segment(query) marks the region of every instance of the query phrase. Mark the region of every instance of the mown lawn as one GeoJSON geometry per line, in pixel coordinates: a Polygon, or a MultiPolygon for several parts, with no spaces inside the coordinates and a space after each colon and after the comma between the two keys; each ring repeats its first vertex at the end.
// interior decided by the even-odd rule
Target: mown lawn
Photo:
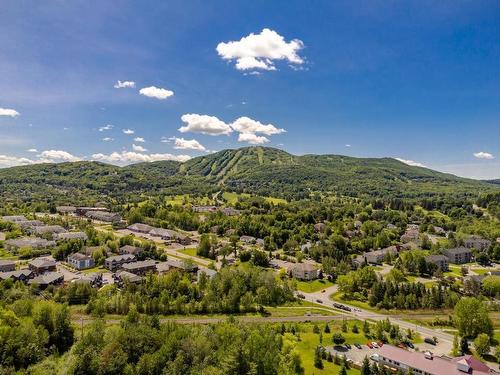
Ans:
{"type": "Polygon", "coordinates": [[[297,283],[297,287],[299,291],[302,291],[307,293],[311,293],[319,291],[334,285],[333,283],[327,280],[315,280],[311,281],[298,281],[297,283]]]}
{"type": "MultiPolygon", "coordinates": [[[[324,369],[318,369],[314,367],[314,352],[317,346],[320,345],[319,340],[320,335],[313,333],[314,323],[305,323],[300,325],[300,336],[301,340],[297,345],[296,349],[300,353],[305,372],[306,375],[310,375],[331,374],[335,375],[339,373],[340,367],[332,362],[330,362],[323,360],[324,369]]],[[[337,332],[341,332],[341,322],[336,321],[328,323],[332,333],[324,333],[325,323],[319,323],[317,324],[321,331],[323,336],[323,341],[322,345],[326,347],[333,345],[332,340],[333,333],[337,332]]],[[[358,343],[362,344],[367,341],[362,333],[354,334],[350,330],[355,321],[348,321],[349,331],[350,332],[342,333],[345,338],[347,343],[351,344],[358,343]]],[[[360,371],[356,369],[349,369],[347,374],[360,374],[360,371]]],[[[357,324],[361,331],[363,323],[357,320],[357,324]]]]}

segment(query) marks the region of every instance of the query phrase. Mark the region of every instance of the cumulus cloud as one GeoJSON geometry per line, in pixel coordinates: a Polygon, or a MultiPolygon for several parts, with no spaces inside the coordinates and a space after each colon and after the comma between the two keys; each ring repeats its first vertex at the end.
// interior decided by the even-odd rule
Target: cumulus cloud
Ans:
{"type": "Polygon", "coordinates": [[[11,167],[15,166],[24,165],[34,164],[36,162],[32,160],[27,158],[11,156],[7,155],[0,155],[0,167],[11,167]]]}
{"type": "Polygon", "coordinates": [[[106,138],[102,138],[102,141],[106,142],[110,142],[114,141],[114,139],[110,137],[104,137],[106,138]]]}
{"type": "Polygon", "coordinates": [[[115,83],[114,88],[135,88],[136,85],[134,81],[121,81],[119,80],[115,83]]]}
{"type": "Polygon", "coordinates": [[[122,132],[127,135],[131,135],[135,133],[135,131],[131,129],[123,129],[122,132]]]}
{"type": "Polygon", "coordinates": [[[257,136],[256,134],[250,133],[240,133],[238,139],[239,142],[247,142],[247,143],[256,145],[257,144],[263,144],[269,142],[269,139],[263,136],[257,136]]]}
{"type": "Polygon", "coordinates": [[[151,162],[165,160],[172,160],[182,162],[184,162],[192,158],[188,155],[184,155],[162,154],[158,153],[152,154],[146,154],[128,151],[122,151],[121,153],[117,152],[114,152],[110,154],[97,153],[92,155],[92,160],[103,161],[115,164],[128,164],[142,162],[151,162]]]}
{"type": "Polygon", "coordinates": [[[275,64],[275,60],[286,60],[292,64],[299,65],[305,62],[297,53],[304,47],[304,43],[298,39],[294,39],[287,43],[284,37],[280,35],[275,31],[265,28],[259,34],[250,33],[250,35],[243,37],[238,41],[221,42],[217,45],[216,49],[219,55],[222,59],[231,61],[236,60],[236,69],[241,70],[261,69],[264,70],[276,70],[275,64]]]}
{"type": "Polygon", "coordinates": [[[143,143],[145,142],[145,139],[142,137],[138,137],[134,138],[135,143],[136,142],[143,143]]]}
{"type": "Polygon", "coordinates": [[[20,115],[21,114],[17,111],[13,109],[4,108],[0,108],[0,116],[6,116],[14,118],[20,115]]]}
{"type": "Polygon", "coordinates": [[[270,135],[279,134],[285,132],[285,129],[277,129],[274,125],[270,124],[265,125],[260,122],[244,116],[239,118],[230,125],[236,131],[240,133],[253,134],[257,133],[261,133],[266,135],[270,135]]]}
{"type": "Polygon", "coordinates": [[[482,159],[490,160],[494,159],[494,156],[490,153],[481,151],[473,154],[475,158],[482,159]]]}
{"type": "Polygon", "coordinates": [[[146,152],[147,150],[147,149],[139,145],[133,144],[132,147],[134,151],[139,152],[146,152]]]}
{"type": "Polygon", "coordinates": [[[151,87],[147,87],[140,89],[139,93],[144,96],[161,100],[164,100],[174,95],[173,91],[162,88],[158,88],[154,86],[149,86],[151,87]]]}
{"type": "Polygon", "coordinates": [[[54,162],[73,162],[82,160],[81,158],[73,155],[65,151],[59,150],[46,150],[48,151],[43,151],[39,156],[40,160],[38,161],[43,162],[51,163],[54,162]]]}
{"type": "Polygon", "coordinates": [[[400,158],[394,158],[397,160],[408,165],[413,166],[421,167],[425,167],[426,166],[421,163],[411,160],[404,159],[400,158]]]}
{"type": "Polygon", "coordinates": [[[174,142],[174,148],[177,149],[185,149],[201,151],[206,151],[206,148],[196,140],[195,139],[189,140],[187,140],[183,138],[172,137],[168,139],[174,142]]]}
{"type": "Polygon", "coordinates": [[[109,130],[113,129],[114,125],[108,124],[107,125],[100,127],[99,127],[98,131],[101,132],[108,130],[109,130]]]}
{"type": "Polygon", "coordinates": [[[232,131],[232,127],[217,118],[218,117],[213,116],[194,114],[184,114],[181,119],[186,125],[179,128],[178,130],[182,133],[190,132],[203,134],[215,136],[222,135],[229,135],[232,131]]]}

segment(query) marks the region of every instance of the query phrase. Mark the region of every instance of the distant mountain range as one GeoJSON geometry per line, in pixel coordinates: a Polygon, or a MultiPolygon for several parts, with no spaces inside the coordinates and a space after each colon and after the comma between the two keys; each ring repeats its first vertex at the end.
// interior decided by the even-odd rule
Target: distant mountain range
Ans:
{"type": "Polygon", "coordinates": [[[55,164],[41,164],[0,169],[0,196],[9,200],[20,198],[24,200],[84,200],[111,197],[121,201],[139,195],[172,194],[205,194],[223,189],[291,199],[308,197],[311,192],[332,192],[343,195],[394,198],[418,198],[449,194],[474,197],[482,192],[499,191],[498,181],[480,181],[463,178],[420,167],[410,166],[392,158],[358,158],[336,155],[312,155],[296,156],[275,148],[259,147],[248,147],[232,150],[226,150],[194,158],[184,163],[165,161],[142,163],[121,167],[95,162],[79,162],[55,164]]]}

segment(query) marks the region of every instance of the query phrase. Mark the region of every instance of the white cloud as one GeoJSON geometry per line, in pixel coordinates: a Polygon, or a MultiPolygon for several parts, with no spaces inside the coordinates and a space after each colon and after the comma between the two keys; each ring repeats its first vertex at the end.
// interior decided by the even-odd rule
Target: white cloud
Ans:
{"type": "Polygon", "coordinates": [[[147,150],[147,149],[139,145],[133,144],[132,147],[134,151],[139,152],[146,152],[147,150]]]}
{"type": "Polygon", "coordinates": [[[238,139],[239,142],[247,142],[250,144],[263,144],[269,142],[269,139],[263,136],[258,136],[252,133],[240,133],[238,139]]]}
{"type": "Polygon", "coordinates": [[[345,144],[345,147],[351,147],[351,144],[345,144]]]}
{"type": "Polygon", "coordinates": [[[298,39],[291,40],[290,42],[286,42],[283,36],[272,30],[265,28],[258,34],[251,34],[242,38],[238,41],[230,41],[226,43],[222,42],[217,45],[216,49],[219,55],[222,59],[231,61],[236,59],[236,69],[241,70],[257,69],[270,70],[276,70],[273,60],[287,60],[292,64],[303,64],[304,60],[297,54],[304,46],[303,42],[298,39]]]}
{"type": "Polygon", "coordinates": [[[149,86],[151,87],[147,87],[140,89],[139,93],[142,95],[149,97],[154,98],[161,100],[164,100],[174,95],[173,91],[161,88],[158,88],[154,86],[149,86]]]}
{"type": "Polygon", "coordinates": [[[35,148],[30,148],[32,149],[28,149],[27,152],[33,153],[37,153],[39,151],[35,148]]]}
{"type": "Polygon", "coordinates": [[[122,132],[127,135],[131,135],[135,133],[135,131],[131,129],[123,129],[122,132]]]}
{"type": "Polygon", "coordinates": [[[179,128],[178,130],[182,133],[190,132],[203,134],[215,136],[220,135],[227,135],[232,132],[232,128],[227,124],[217,118],[218,117],[213,116],[194,114],[184,114],[181,119],[186,125],[179,128]]]}
{"type": "Polygon", "coordinates": [[[0,155],[0,167],[11,167],[15,166],[24,165],[34,164],[36,162],[27,158],[11,156],[7,155],[0,155]]]}
{"type": "Polygon", "coordinates": [[[412,160],[410,160],[399,158],[394,158],[397,160],[408,165],[412,166],[423,167],[427,167],[423,164],[412,160]]]}
{"type": "Polygon", "coordinates": [[[482,159],[490,160],[494,159],[494,156],[490,153],[481,151],[473,154],[475,158],[482,159]]]}
{"type": "Polygon", "coordinates": [[[189,140],[187,140],[183,138],[172,137],[168,139],[174,142],[174,148],[177,149],[185,149],[202,151],[206,151],[206,148],[196,140],[195,139],[189,140]]]}
{"type": "Polygon", "coordinates": [[[104,132],[102,131],[110,130],[114,128],[114,125],[108,124],[104,126],[103,126],[98,129],[99,132],[104,132]]]}
{"type": "Polygon", "coordinates": [[[114,88],[135,88],[136,85],[134,81],[122,81],[118,80],[116,84],[115,82],[114,88]]]}
{"type": "Polygon", "coordinates": [[[165,160],[172,160],[184,162],[192,158],[188,155],[184,155],[162,154],[157,153],[153,154],[145,154],[134,152],[126,151],[120,152],[114,152],[108,155],[100,153],[95,154],[91,155],[93,160],[103,161],[112,163],[123,164],[127,164],[141,162],[151,162],[165,160]]]}
{"type": "Polygon", "coordinates": [[[230,125],[233,129],[240,133],[245,133],[250,134],[261,133],[267,135],[279,134],[285,132],[285,129],[277,129],[274,125],[270,124],[265,125],[260,122],[244,116],[239,118],[230,125]]]}
{"type": "Polygon", "coordinates": [[[106,137],[102,138],[102,141],[106,142],[110,142],[114,141],[114,139],[110,137],[106,137]]]}
{"type": "Polygon", "coordinates": [[[135,143],[136,142],[143,143],[145,142],[145,139],[142,137],[138,137],[134,138],[135,143]]]}
{"type": "Polygon", "coordinates": [[[44,151],[39,155],[38,155],[40,159],[39,162],[45,162],[49,163],[56,162],[71,162],[83,160],[81,158],[73,155],[65,151],[59,150],[46,150],[48,151],[44,151]]]}
{"type": "Polygon", "coordinates": [[[21,114],[17,111],[13,109],[4,108],[0,108],[0,116],[8,116],[14,118],[20,115],[21,114]]]}

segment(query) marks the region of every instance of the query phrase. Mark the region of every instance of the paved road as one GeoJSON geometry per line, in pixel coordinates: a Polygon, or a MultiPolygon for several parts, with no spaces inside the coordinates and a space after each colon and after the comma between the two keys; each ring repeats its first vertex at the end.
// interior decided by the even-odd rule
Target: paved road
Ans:
{"type": "MultiPolygon", "coordinates": [[[[449,354],[451,350],[453,341],[453,336],[444,332],[408,322],[402,319],[398,316],[391,316],[357,308],[346,303],[342,302],[343,305],[351,307],[352,311],[350,312],[342,311],[343,315],[357,318],[362,320],[369,319],[377,321],[384,320],[388,318],[390,319],[392,323],[399,325],[400,328],[406,329],[410,329],[419,333],[424,337],[436,337],[438,340],[438,345],[432,348],[440,354],[449,354]]],[[[315,303],[321,306],[332,307],[333,303],[329,298],[329,296],[338,290],[337,285],[335,285],[325,289],[325,293],[320,291],[313,293],[308,293],[300,292],[305,296],[305,300],[315,303]],[[321,303],[316,302],[321,300],[321,303]]]]}

